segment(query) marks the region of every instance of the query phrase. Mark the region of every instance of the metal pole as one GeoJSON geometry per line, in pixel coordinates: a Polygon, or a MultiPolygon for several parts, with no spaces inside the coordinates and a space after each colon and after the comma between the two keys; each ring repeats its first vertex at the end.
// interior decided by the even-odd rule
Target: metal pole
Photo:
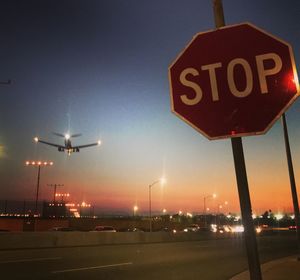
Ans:
{"type": "Polygon", "coordinates": [[[55,205],[56,195],[57,186],[55,183],[54,188],[54,193],[53,198],[53,202],[55,205]]]}
{"type": "Polygon", "coordinates": [[[24,199],[23,206],[23,215],[25,218],[26,208],[26,202],[24,199]]]}
{"type": "Polygon", "coordinates": [[[206,197],[204,197],[204,201],[203,205],[204,209],[203,207],[204,219],[204,225],[205,229],[207,225],[206,222],[206,197]]]}
{"type": "Polygon", "coordinates": [[[149,231],[152,232],[152,222],[151,207],[151,185],[149,185],[149,231]]]}
{"type": "Polygon", "coordinates": [[[261,280],[262,278],[256,240],[254,224],[253,224],[251,204],[245,163],[242,143],[242,139],[239,137],[231,139],[236,175],[237,184],[240,202],[242,218],[243,226],[244,226],[245,242],[248,260],[249,269],[250,275],[250,280],[261,280]]]}
{"type": "Polygon", "coordinates": [[[5,200],[4,207],[4,213],[6,216],[7,212],[7,200],[5,200]]]}
{"type": "Polygon", "coordinates": [[[39,214],[37,213],[38,203],[39,189],[40,175],[40,171],[41,165],[38,166],[38,170],[37,185],[36,195],[35,206],[35,214],[39,214]]]}
{"type": "Polygon", "coordinates": [[[64,185],[64,184],[47,184],[48,186],[53,187],[54,187],[53,200],[54,205],[56,201],[56,197],[57,187],[65,186],[64,185]]]}
{"type": "Polygon", "coordinates": [[[283,127],[284,137],[286,152],[288,167],[290,182],[292,197],[294,210],[295,220],[297,238],[298,254],[297,260],[300,261],[300,223],[299,206],[297,192],[296,184],[294,174],[292,158],[289,141],[287,126],[285,114],[285,112],[282,116],[282,123],[283,127]]]}
{"type": "MultiPolygon", "coordinates": [[[[256,239],[254,226],[252,217],[252,213],[250,197],[244,156],[242,142],[242,139],[239,137],[235,138],[231,138],[232,148],[233,153],[236,176],[237,184],[239,195],[242,217],[244,228],[245,239],[248,261],[250,276],[250,280],[261,280],[262,278],[259,258],[256,239]]],[[[225,22],[223,9],[222,0],[213,0],[213,6],[215,23],[215,27],[218,28],[225,26],[225,22]]]]}

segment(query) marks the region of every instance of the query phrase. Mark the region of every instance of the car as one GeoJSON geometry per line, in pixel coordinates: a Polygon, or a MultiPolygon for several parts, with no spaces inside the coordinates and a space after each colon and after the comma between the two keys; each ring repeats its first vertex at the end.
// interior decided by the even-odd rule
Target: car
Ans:
{"type": "Polygon", "coordinates": [[[144,232],[142,229],[134,227],[135,228],[131,228],[126,231],[128,232],[144,232]]]}
{"type": "Polygon", "coordinates": [[[93,231],[96,232],[116,232],[116,230],[111,226],[103,226],[99,225],[101,226],[96,226],[93,231]]]}
{"type": "Polygon", "coordinates": [[[295,225],[291,225],[291,227],[290,225],[288,229],[291,231],[293,231],[297,229],[297,226],[295,225]]]}
{"type": "Polygon", "coordinates": [[[197,224],[193,224],[185,228],[184,229],[183,231],[186,232],[197,232],[201,229],[200,228],[197,224]]]}
{"type": "Polygon", "coordinates": [[[70,231],[75,231],[75,229],[74,228],[66,227],[54,227],[48,230],[51,231],[65,231],[63,232],[70,231]]]}

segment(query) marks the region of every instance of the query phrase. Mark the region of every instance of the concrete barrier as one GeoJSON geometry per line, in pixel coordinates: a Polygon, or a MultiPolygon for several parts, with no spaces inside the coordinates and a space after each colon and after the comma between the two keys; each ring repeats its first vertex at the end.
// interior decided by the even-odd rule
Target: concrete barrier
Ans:
{"type": "Polygon", "coordinates": [[[0,250],[17,249],[42,248],[68,247],[83,246],[93,246],[113,244],[124,244],[147,243],[170,242],[188,241],[205,240],[213,238],[217,238],[215,234],[205,232],[199,233],[176,233],[176,234],[165,232],[155,232],[151,233],[147,232],[118,232],[114,233],[108,232],[4,232],[0,234],[0,250]]]}

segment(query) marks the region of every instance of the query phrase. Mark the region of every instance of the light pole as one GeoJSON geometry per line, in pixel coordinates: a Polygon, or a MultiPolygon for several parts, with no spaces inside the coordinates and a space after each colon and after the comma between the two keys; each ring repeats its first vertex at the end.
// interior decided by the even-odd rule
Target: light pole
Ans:
{"type": "Polygon", "coordinates": [[[50,162],[46,161],[42,162],[43,161],[26,161],[26,166],[36,166],[38,167],[37,184],[36,194],[35,201],[35,209],[34,213],[37,215],[38,214],[37,210],[38,202],[39,193],[40,175],[40,171],[41,167],[46,166],[52,166],[53,164],[53,162],[51,160],[50,162]]]}
{"type": "Polygon", "coordinates": [[[64,202],[64,198],[67,197],[71,196],[70,195],[69,193],[56,193],[55,196],[60,197],[61,197],[61,202],[63,203],[64,202]]]}
{"type": "Polygon", "coordinates": [[[53,201],[54,213],[55,218],[57,215],[57,205],[55,204],[56,202],[56,195],[57,187],[64,186],[63,184],[47,184],[48,186],[53,187],[54,187],[53,201]]]}
{"type": "Polygon", "coordinates": [[[152,212],[151,205],[151,190],[152,186],[160,182],[162,184],[166,183],[165,182],[165,178],[162,178],[158,180],[153,182],[153,183],[149,185],[149,231],[152,232],[152,215],[151,210],[152,212]]]}
{"type": "Polygon", "coordinates": [[[204,222],[205,228],[207,227],[206,214],[206,209],[207,211],[206,206],[206,199],[211,198],[216,198],[216,194],[215,193],[211,195],[204,196],[204,201],[203,205],[204,209],[203,207],[204,218],[204,222]]]}
{"type": "Polygon", "coordinates": [[[48,186],[53,187],[54,187],[53,202],[55,205],[56,197],[56,193],[57,187],[60,187],[65,185],[63,184],[47,184],[48,186]]]}

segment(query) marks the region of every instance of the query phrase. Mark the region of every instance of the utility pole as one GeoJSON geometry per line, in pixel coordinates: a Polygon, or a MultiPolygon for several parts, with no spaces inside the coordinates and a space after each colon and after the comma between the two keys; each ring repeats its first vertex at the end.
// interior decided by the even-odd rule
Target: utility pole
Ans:
{"type": "Polygon", "coordinates": [[[57,187],[65,186],[63,185],[65,184],[47,184],[47,186],[54,187],[53,200],[53,204],[55,204],[56,198],[56,193],[57,187]]]}

